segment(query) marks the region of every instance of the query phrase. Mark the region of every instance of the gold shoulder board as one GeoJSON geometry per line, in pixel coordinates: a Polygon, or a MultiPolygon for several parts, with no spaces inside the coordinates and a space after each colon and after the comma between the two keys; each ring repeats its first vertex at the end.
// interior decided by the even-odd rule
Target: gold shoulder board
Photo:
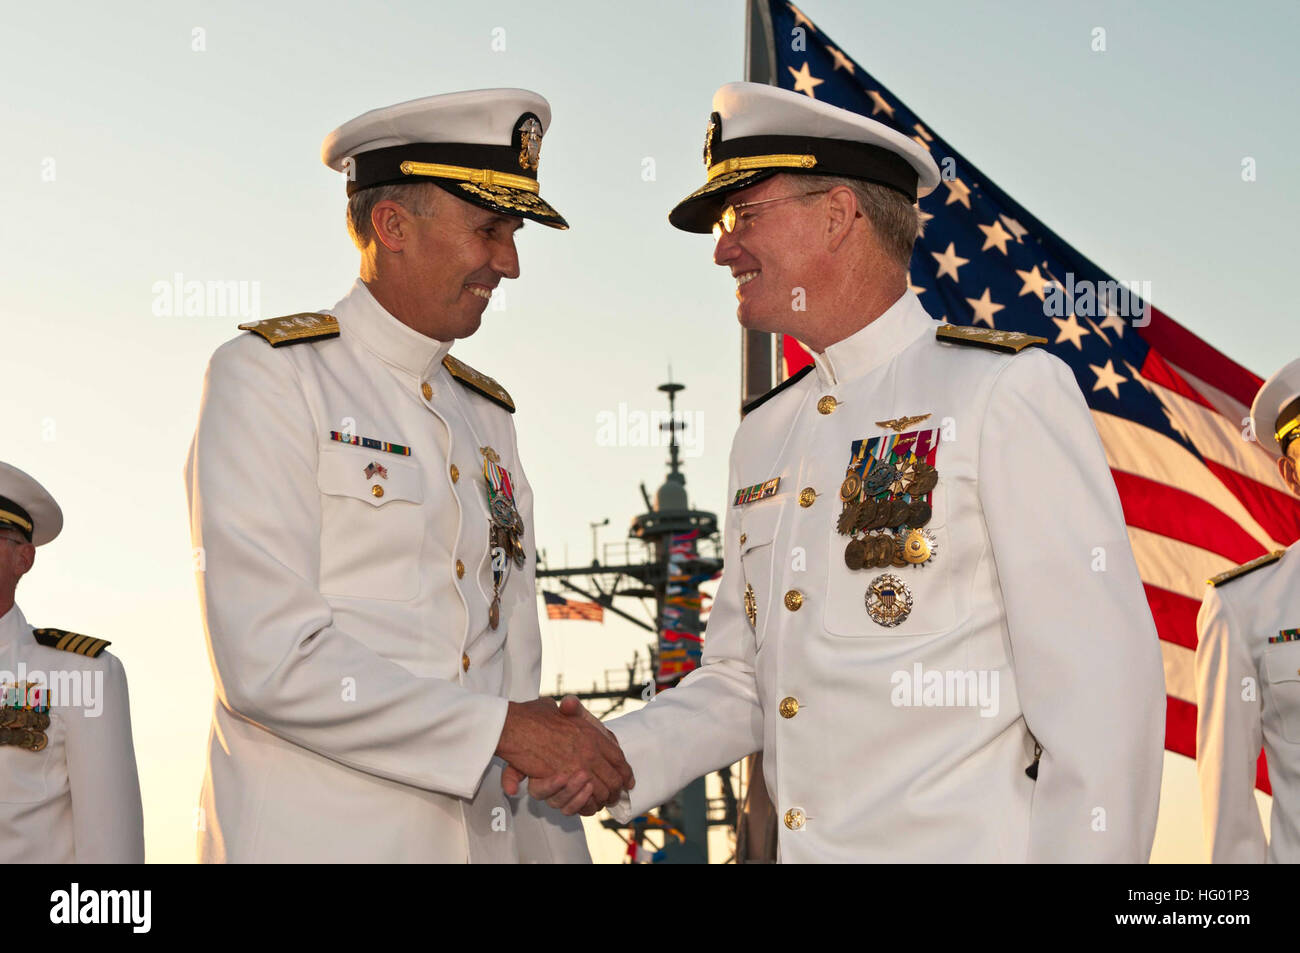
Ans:
{"type": "Polygon", "coordinates": [[[1046,338],[1018,332],[944,324],[936,330],[936,340],[954,344],[986,348],[1006,353],[1017,353],[1029,346],[1048,343],[1046,338]]]}
{"type": "Polygon", "coordinates": [[[502,407],[511,413],[515,412],[516,407],[507,391],[496,381],[448,354],[443,359],[443,365],[454,378],[465,386],[502,407]]]}
{"type": "Polygon", "coordinates": [[[109,641],[95,638],[55,628],[39,628],[32,631],[37,642],[45,646],[93,658],[97,658],[110,643],[109,641]]]}
{"type": "Polygon", "coordinates": [[[1248,574],[1258,569],[1276,562],[1285,554],[1285,550],[1279,550],[1264,555],[1248,562],[1216,575],[1206,580],[1207,584],[1216,587],[1248,574]]]}
{"type": "Polygon", "coordinates": [[[339,336],[339,326],[335,317],[328,314],[309,312],[279,317],[237,325],[240,330],[252,331],[265,339],[273,347],[277,347],[311,341],[333,338],[339,336]]]}

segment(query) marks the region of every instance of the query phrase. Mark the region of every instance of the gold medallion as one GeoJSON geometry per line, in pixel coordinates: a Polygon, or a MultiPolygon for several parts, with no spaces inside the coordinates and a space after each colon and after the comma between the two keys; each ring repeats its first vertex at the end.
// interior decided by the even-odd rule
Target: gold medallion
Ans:
{"type": "Polygon", "coordinates": [[[866,503],[859,518],[859,528],[868,531],[881,529],[886,526],[891,507],[890,501],[873,501],[866,503]]]}
{"type": "Polygon", "coordinates": [[[928,523],[932,515],[932,510],[930,504],[921,499],[914,499],[909,505],[904,521],[904,525],[913,528],[921,527],[928,523]]]}
{"type": "Polygon", "coordinates": [[[922,496],[931,492],[937,484],[938,475],[935,466],[922,462],[918,462],[913,465],[913,476],[909,492],[913,497],[922,496]]]}
{"type": "Polygon", "coordinates": [[[865,563],[866,553],[866,546],[862,540],[854,539],[846,546],[844,553],[844,560],[847,567],[851,570],[856,571],[862,569],[865,563]]]}
{"type": "Polygon", "coordinates": [[[904,582],[892,573],[885,573],[873,579],[866,593],[865,602],[868,613],[874,622],[885,627],[894,627],[904,621],[909,615],[913,605],[913,600],[910,590],[904,582]]]}
{"type": "Polygon", "coordinates": [[[837,530],[840,535],[852,535],[859,520],[864,504],[856,502],[849,502],[844,505],[837,524],[837,530]]]}
{"type": "Polygon", "coordinates": [[[842,501],[848,502],[856,498],[859,494],[862,488],[862,482],[860,477],[855,473],[849,473],[843,481],[840,490],[840,497],[842,501]]]}
{"type": "Polygon", "coordinates": [[[933,533],[924,529],[914,528],[909,531],[903,542],[903,557],[908,564],[917,566],[925,564],[935,556],[937,551],[936,539],[933,533]]]}

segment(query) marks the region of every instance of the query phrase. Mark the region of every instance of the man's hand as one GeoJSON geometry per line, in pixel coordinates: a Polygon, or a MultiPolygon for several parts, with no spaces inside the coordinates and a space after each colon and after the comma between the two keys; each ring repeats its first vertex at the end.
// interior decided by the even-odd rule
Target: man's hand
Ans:
{"type": "Polygon", "coordinates": [[[634,788],[635,780],[614,735],[583,707],[575,696],[569,695],[557,706],[547,698],[525,703],[510,703],[505,726],[496,753],[509,763],[502,777],[502,790],[511,795],[517,794],[523,778],[528,776],[531,796],[545,801],[569,815],[580,812],[589,815],[618,800],[624,789],[634,788]]]}

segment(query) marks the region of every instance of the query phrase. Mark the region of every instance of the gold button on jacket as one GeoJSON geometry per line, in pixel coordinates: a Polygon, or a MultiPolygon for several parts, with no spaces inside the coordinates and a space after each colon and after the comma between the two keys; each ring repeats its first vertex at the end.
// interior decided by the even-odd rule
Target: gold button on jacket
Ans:
{"type": "Polygon", "coordinates": [[[837,408],[837,400],[832,396],[827,395],[820,398],[817,404],[818,412],[823,415],[829,415],[837,408]]]}
{"type": "Polygon", "coordinates": [[[458,482],[459,476],[459,471],[458,467],[454,463],[450,467],[450,474],[452,482],[454,483],[458,482]]]}
{"type": "Polygon", "coordinates": [[[800,830],[804,827],[806,818],[804,813],[801,809],[793,808],[784,813],[784,823],[787,828],[791,830],[800,830]]]}
{"type": "Polygon", "coordinates": [[[371,491],[372,495],[377,498],[381,498],[384,494],[384,490],[382,486],[377,484],[372,486],[371,491]]]}
{"type": "Polygon", "coordinates": [[[457,578],[463,578],[465,570],[463,560],[457,559],[455,569],[457,578]]]}
{"type": "Polygon", "coordinates": [[[421,392],[423,396],[426,400],[432,399],[433,391],[431,386],[428,382],[422,383],[421,392]]]}
{"type": "Polygon", "coordinates": [[[800,609],[803,603],[803,595],[799,590],[795,589],[788,590],[784,597],[784,603],[786,608],[791,611],[796,611],[800,609]]]}
{"type": "Polygon", "coordinates": [[[786,696],[779,704],[779,711],[782,717],[788,719],[793,718],[799,710],[799,703],[797,699],[792,696],[786,696]]]}

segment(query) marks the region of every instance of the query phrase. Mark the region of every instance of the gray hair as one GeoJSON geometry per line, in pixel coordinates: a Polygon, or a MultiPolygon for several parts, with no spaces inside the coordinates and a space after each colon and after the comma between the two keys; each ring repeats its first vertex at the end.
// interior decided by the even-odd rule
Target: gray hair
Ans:
{"type": "Polygon", "coordinates": [[[923,230],[919,207],[895,189],[858,179],[830,176],[803,175],[799,177],[810,191],[828,190],[841,186],[849,188],[853,192],[860,208],[870,223],[888,255],[905,270],[909,265],[915,240],[921,236],[923,230]]]}
{"type": "Polygon", "coordinates": [[[355,193],[349,198],[347,206],[347,222],[349,233],[358,249],[364,250],[375,237],[372,224],[372,213],[376,205],[383,201],[393,201],[401,205],[412,214],[421,217],[430,217],[434,214],[436,197],[439,187],[431,183],[402,183],[372,187],[355,193]]]}

